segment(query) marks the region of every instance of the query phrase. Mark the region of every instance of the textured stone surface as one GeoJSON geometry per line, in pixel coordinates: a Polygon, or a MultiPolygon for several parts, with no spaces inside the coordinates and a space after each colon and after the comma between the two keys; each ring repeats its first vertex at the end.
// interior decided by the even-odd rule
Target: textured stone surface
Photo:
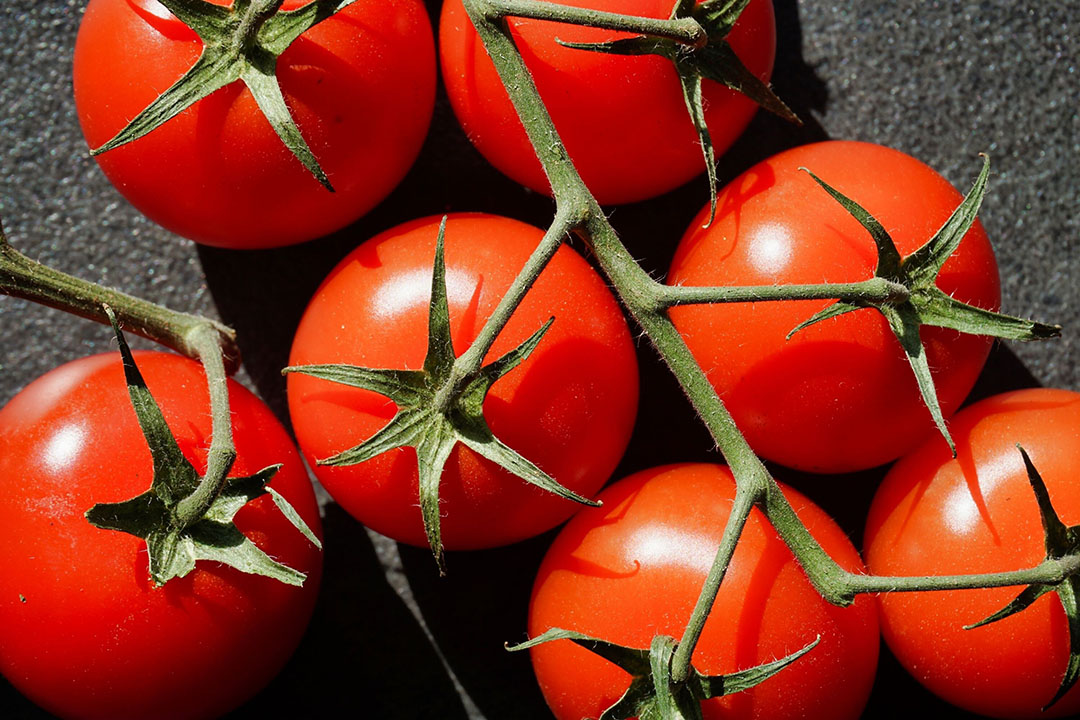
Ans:
{"type": "MultiPolygon", "coordinates": [[[[1056,343],[998,348],[977,394],[1036,383],[1080,390],[1080,342],[1072,330],[1080,304],[1080,258],[1077,253],[1080,132],[1076,19],[1080,14],[1077,0],[1028,7],[1006,0],[975,2],[776,2],[781,41],[774,86],[810,122],[799,131],[762,115],[720,164],[727,179],[774,151],[824,137],[862,139],[895,147],[921,158],[965,191],[979,169],[978,152],[992,155],[994,175],[982,218],[998,253],[1007,311],[1063,323],[1067,337],[1056,343]]],[[[505,181],[470,148],[441,96],[432,131],[416,169],[386,202],[351,228],[301,247],[245,254],[197,247],[144,219],[113,189],[87,154],[75,117],[71,91],[71,56],[82,0],[15,0],[0,8],[0,215],[16,247],[48,264],[178,308],[221,318],[238,328],[247,364],[241,376],[284,417],[283,384],[277,370],[285,364],[292,333],[309,295],[335,262],[364,238],[412,217],[452,210],[487,210],[544,225],[551,217],[551,203],[505,181]]],[[[438,580],[428,553],[371,537],[332,504],[327,509],[327,585],[312,629],[296,657],[276,683],[236,715],[321,717],[343,714],[368,718],[546,718],[526,657],[505,654],[501,642],[522,639],[530,579],[550,535],[510,549],[450,556],[450,578],[438,580]]],[[[105,328],[20,301],[0,297],[0,403],[44,371],[77,356],[111,349],[105,328]]],[[[643,417],[664,418],[660,427],[641,424],[622,471],[662,462],[708,458],[709,442],[669,377],[643,350],[643,417]]],[[[661,274],[679,236],[706,196],[699,182],[657,200],[614,210],[613,223],[646,267],[661,274]]],[[[857,537],[876,474],[866,473],[829,482],[795,478],[857,537]]],[[[879,717],[941,708],[885,658],[882,680],[866,716],[879,717]]],[[[8,687],[0,685],[0,715],[34,719],[43,715],[8,687]]]]}

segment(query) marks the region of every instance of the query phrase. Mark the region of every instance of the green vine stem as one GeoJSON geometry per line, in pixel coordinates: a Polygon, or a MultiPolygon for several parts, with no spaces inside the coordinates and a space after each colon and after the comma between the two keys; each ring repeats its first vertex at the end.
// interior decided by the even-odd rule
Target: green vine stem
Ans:
{"type": "Polygon", "coordinates": [[[211,507],[223,488],[229,471],[236,457],[228,393],[228,378],[221,351],[213,334],[213,328],[206,323],[192,331],[192,342],[198,357],[204,368],[208,385],[211,413],[211,441],[207,457],[207,469],[196,490],[178,504],[175,515],[186,528],[201,519],[211,507]]]}
{"type": "Polygon", "coordinates": [[[633,16],[533,0],[503,0],[498,3],[497,15],[544,20],[647,35],[673,40],[694,47],[704,44],[708,36],[698,22],[691,18],[661,19],[633,16]]]}
{"type": "Polygon", "coordinates": [[[737,485],[736,492],[731,511],[701,593],[697,600],[693,611],[672,659],[672,680],[677,683],[685,680],[691,668],[691,657],[695,639],[700,636],[720,588],[742,532],[753,508],[753,497],[751,493],[744,490],[745,485],[737,485]]]}
{"type": "Polygon", "coordinates": [[[132,332],[197,360],[206,350],[206,340],[202,337],[209,332],[229,374],[236,371],[241,363],[234,330],[222,324],[192,314],[177,312],[153,303],[72,276],[44,265],[25,256],[13,247],[0,225],[0,293],[32,301],[108,325],[109,320],[104,310],[105,305],[111,307],[121,323],[132,332]]]}
{"type": "Polygon", "coordinates": [[[849,283],[788,285],[708,287],[702,286],[674,286],[653,282],[651,289],[656,295],[656,308],[661,309],[680,305],[800,300],[843,299],[847,301],[886,302],[902,302],[910,297],[910,291],[903,285],[878,277],[862,281],[849,283]]]}
{"type": "Polygon", "coordinates": [[[914,577],[877,576],[846,573],[842,580],[851,596],[864,593],[935,591],[989,588],[1038,584],[1055,585],[1080,572],[1080,556],[1071,555],[1063,557],[1045,560],[1035,567],[1022,570],[981,574],[946,576],[914,577]]]}
{"type": "Polygon", "coordinates": [[[36,302],[105,324],[110,324],[110,311],[118,322],[133,332],[199,361],[203,366],[207,377],[212,421],[211,443],[207,458],[207,471],[195,492],[180,502],[178,518],[189,525],[203,516],[219,495],[236,455],[233,441],[227,383],[227,376],[239,368],[240,356],[234,331],[223,324],[192,314],[182,313],[64,273],[30,259],[14,249],[0,225],[0,293],[36,302]]]}
{"type": "MultiPolygon", "coordinates": [[[[734,474],[737,486],[736,501],[707,579],[672,660],[672,682],[682,682],[690,675],[693,652],[751,508],[760,508],[802,566],[810,582],[827,601],[840,606],[850,604],[858,593],[994,587],[1038,582],[1055,583],[1080,569],[1080,559],[1072,557],[1045,561],[1033,568],[1011,572],[949,577],[878,577],[845,572],[818,544],[747,443],[668,316],[669,307],[688,304],[807,299],[842,299],[898,303],[908,300],[909,289],[880,277],[857,283],[753,287],[669,287],[652,279],[632,258],[574,167],[534,84],[505,20],[510,16],[555,20],[676,39],[694,19],[645,21],[641,18],[612,16],[527,0],[463,0],[464,6],[511,99],[551,185],[556,204],[556,221],[545,240],[562,235],[570,217],[580,219],[573,227],[593,247],[597,260],[632,317],[637,321],[678,380],[734,474]]],[[[543,267],[539,261],[526,268],[516,287],[527,287],[543,267]]],[[[507,318],[500,315],[484,329],[497,333],[507,318]]],[[[688,43],[699,34],[692,31],[683,36],[688,43]]]]}
{"type": "MultiPolygon", "coordinates": [[[[677,378],[735,476],[738,488],[750,503],[757,504],[767,498],[766,515],[796,516],[760,459],[753,452],[663,308],[657,309],[658,284],[640,267],[623,244],[573,165],[504,20],[506,11],[499,0],[464,0],[464,5],[507,91],[551,184],[559,212],[565,207],[581,208],[584,219],[579,229],[590,240],[598,261],[630,313],[645,332],[677,378]]],[[[843,604],[845,595],[837,591],[835,579],[844,573],[797,519],[781,536],[804,565],[811,582],[828,600],[843,604]]],[[[712,602],[698,603],[680,644],[672,671],[675,680],[689,676],[690,661],[712,602]]],[[[715,596],[724,573],[718,571],[708,574],[715,587],[704,587],[702,596],[715,596]]],[[[720,552],[717,559],[727,562],[720,552]]]]}
{"type": "Polygon", "coordinates": [[[561,205],[552,223],[540,243],[530,256],[523,268],[477,335],[473,342],[454,364],[455,375],[459,380],[470,376],[480,369],[486,356],[501,330],[544,268],[562,244],[564,239],[582,220],[581,214],[565,210],[569,206],[561,205]]]}

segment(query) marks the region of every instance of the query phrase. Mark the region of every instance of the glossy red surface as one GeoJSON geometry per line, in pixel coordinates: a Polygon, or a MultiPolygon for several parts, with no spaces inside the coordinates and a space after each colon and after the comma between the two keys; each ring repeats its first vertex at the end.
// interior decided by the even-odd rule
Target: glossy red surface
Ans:
{"type": "MultiPolygon", "coordinates": [[[[865,469],[891,461],[935,429],[902,348],[881,313],[867,308],[816,324],[786,339],[788,333],[833,301],[809,300],[688,306],[672,309],[671,317],[749,442],[760,455],[788,466],[816,472],[846,472],[865,469]]],[[[807,168],[870,212],[885,228],[904,257],[931,238],[960,203],[963,197],[932,169],[908,155],[874,144],[833,141],[798,147],[766,159],[731,182],[720,194],[716,220],[706,229],[708,206],[694,219],[677,250],[666,281],[673,286],[762,285],[861,281],[873,277],[877,256],[871,235],[801,168],[807,168]]],[[[991,347],[990,339],[927,326],[920,333],[945,417],[952,414],[970,391],[991,347]]],[[[977,221],[938,275],[937,287],[960,300],[992,310],[1001,302],[995,257],[981,225],[977,221]]]]}
{"type": "MultiPolygon", "coordinates": [[[[145,542],[132,535],[93,527],[83,515],[95,503],[125,501],[150,489],[152,460],[128,397],[119,352],[73,361],[37,379],[0,411],[0,587],[0,673],[47,711],[66,718],[213,718],[241,704],[269,682],[296,648],[314,608],[321,576],[321,555],[280,512],[268,495],[252,501],[236,515],[236,525],[257,545],[276,560],[309,575],[302,589],[203,560],[189,575],[156,588],[149,577],[145,542]]],[[[250,475],[272,464],[284,464],[271,482],[318,534],[320,522],[312,488],[291,440],[266,406],[240,385],[229,383],[237,459],[230,475],[250,475]]],[[[211,432],[206,379],[199,364],[167,353],[136,353],[136,360],[183,453],[202,473],[211,432]]]]}
{"type": "MultiPolygon", "coordinates": [[[[705,160],[682,94],[680,81],[671,61],[654,55],[628,56],[605,54],[563,47],[558,42],[605,42],[628,34],[551,22],[512,18],[507,22],[561,138],[585,183],[601,204],[627,203],[653,197],[679,186],[705,171],[705,160]]],[[[443,6],[439,32],[442,73],[453,108],[471,141],[494,166],[516,181],[539,192],[550,193],[550,187],[498,75],[459,0],[448,0],[443,6]]],[[[727,38],[735,51],[754,75],[767,82],[772,69],[776,43],[773,9],[771,0],[752,0],[727,38]]],[[[716,155],[722,154],[747,126],[757,107],[753,101],[708,79],[702,83],[707,122],[716,155]]],[[[673,9],[670,0],[556,0],[561,4],[648,17],[667,18],[673,9]]]]}
{"type": "MultiPolygon", "coordinates": [[[[562,530],[545,557],[534,586],[529,619],[529,637],[535,637],[555,626],[631,647],[648,648],[656,633],[681,638],[715,554],[734,499],[734,481],[727,467],[712,465],[672,465],[641,471],[609,487],[600,497],[604,507],[582,511],[562,530]]],[[[879,647],[877,616],[872,598],[862,596],[848,609],[828,605],[813,588],[788,549],[756,509],[751,513],[693,657],[694,667],[706,674],[729,673],[785,657],[821,637],[819,645],[773,678],[746,692],[702,702],[706,720],[793,718],[852,720],[859,717],[873,682],[879,647]]],[[[540,687],[555,716],[563,720],[597,717],[625,692],[631,677],[613,664],[565,639],[535,647],[531,652],[540,687]]],[[[842,567],[856,572],[863,566],[841,527],[804,496],[786,486],[783,491],[813,535],[842,567]]]]}
{"type": "MultiPolygon", "coordinates": [[[[1046,555],[1037,503],[1016,444],[1022,444],[1046,484],[1055,511],[1066,525],[1080,524],[1080,487],[1075,483],[1080,462],[1080,393],[1038,388],[997,395],[962,410],[950,425],[959,450],[954,460],[946,448],[927,442],[903,458],[892,468],[874,498],[866,528],[866,559],[874,574],[915,576],[997,572],[1035,567],[1046,555]]],[[[999,718],[1063,717],[1080,711],[1080,688],[1075,688],[1045,714],[1041,708],[1055,696],[1070,656],[1067,622],[1058,596],[1049,592],[1023,612],[987,626],[963,630],[1006,606],[1023,588],[1009,587],[932,593],[892,593],[880,597],[883,634],[891,650],[918,680],[940,697],[972,712],[999,718]]]]}
{"type": "MultiPolygon", "coordinates": [[[[606,482],[627,446],[637,407],[638,377],[633,342],[618,304],[598,275],[568,246],[557,251],[487,354],[488,363],[517,347],[553,316],[554,323],[529,358],[494,384],[484,403],[484,414],[494,435],[572,490],[590,497],[606,482]]],[[[426,218],[395,227],[362,244],[334,269],[310,302],[295,336],[289,364],[345,363],[375,368],[421,369],[427,349],[432,263],[440,218],[426,218]]],[[[288,383],[290,413],[299,444],[323,485],[348,512],[372,529],[407,543],[427,546],[421,520],[415,450],[401,447],[351,467],[316,466],[314,462],[355,446],[385,425],[397,411],[394,403],[375,393],[291,372],[288,383]]],[[[530,537],[561,523],[580,506],[530,485],[459,445],[449,458],[440,485],[443,542],[448,549],[491,547],[530,537]]],[[[508,218],[477,214],[450,215],[445,234],[446,281],[454,352],[464,353],[542,238],[542,230],[508,218]]]]}

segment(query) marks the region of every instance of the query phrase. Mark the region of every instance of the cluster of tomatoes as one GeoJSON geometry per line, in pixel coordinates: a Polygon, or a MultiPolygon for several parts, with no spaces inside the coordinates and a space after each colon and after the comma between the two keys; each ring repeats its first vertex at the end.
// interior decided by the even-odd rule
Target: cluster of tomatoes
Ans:
{"type": "MultiPolygon", "coordinates": [[[[240,529],[273,558],[308,575],[301,589],[210,563],[158,589],[147,576],[145,549],[137,538],[92,527],[83,515],[94,503],[123,501],[147,491],[152,475],[150,455],[129,402],[119,357],[94,356],[63,366],[29,385],[0,414],[0,672],[35,702],[62,717],[213,717],[238,706],[272,679],[301,638],[319,592],[320,556],[263,497],[236,516],[240,529]],[[63,648],[40,642],[53,633],[65,636],[63,648]]],[[[1064,521],[1080,513],[1069,472],[1080,460],[1065,450],[1080,431],[1080,396],[1064,391],[1025,391],[977,402],[951,419],[956,458],[933,426],[908,362],[886,320],[868,308],[787,335],[829,300],[677,306],[670,316],[755,452],[783,466],[819,473],[858,471],[900,459],[877,493],[867,522],[863,561],[840,527],[803,494],[784,488],[800,519],[832,558],[848,571],[900,576],[994,572],[1035,566],[1046,556],[1039,513],[1018,442],[1040,472],[1064,521]]],[[[493,385],[482,406],[493,435],[573,491],[604,503],[588,510],[532,486],[459,444],[448,459],[439,484],[442,541],[449,550],[492,547],[535,536],[570,518],[538,571],[529,618],[530,637],[556,626],[641,649],[658,633],[680,638],[725,527],[736,485],[723,465],[675,465],[641,471],[601,492],[627,447],[638,409],[638,369],[634,343],[617,300],[588,262],[566,245],[554,255],[488,351],[491,361],[519,346],[552,316],[556,320],[528,359],[493,385]]],[[[206,244],[240,248],[270,247],[309,240],[350,224],[385,197],[407,172],[426,134],[435,92],[436,53],[425,7],[417,0],[357,1],[318,24],[281,54],[275,72],[293,118],[335,188],[329,193],[282,143],[240,82],[224,87],[141,138],[98,157],[103,171],[135,206],[168,229],[206,244]]],[[[729,673],[789,655],[820,638],[814,650],[759,687],[702,703],[707,718],[858,718],[874,683],[880,628],[894,653],[933,693],[973,711],[1003,717],[1030,717],[1053,698],[1071,656],[1065,615],[1053,592],[1016,616],[974,631],[961,630],[1009,604],[1017,589],[861,596],[847,609],[823,601],[764,517],[753,511],[692,660],[703,674],[729,673]]],[[[829,142],[797,148],[762,161],[732,181],[687,229],[665,278],[670,285],[705,286],[847,283],[873,277],[877,254],[863,226],[800,169],[806,167],[872,213],[907,257],[930,238],[963,200],[933,169],[897,151],[865,143],[829,142]]],[[[664,193],[700,174],[703,156],[670,62],[658,57],[589,53],[556,42],[599,42],[611,31],[515,19],[509,24],[572,161],[601,204],[631,202],[664,193]]],[[[294,373],[288,379],[289,413],[301,453],[263,403],[235,383],[230,392],[238,477],[281,462],[272,484],[318,533],[318,509],[300,455],[338,504],[368,527],[402,542],[426,546],[414,449],[400,446],[344,468],[319,463],[377,434],[395,414],[395,403],[377,393],[294,373]]],[[[362,243],[329,274],[310,302],[293,342],[290,365],[339,363],[381,369],[420,369],[428,352],[432,272],[440,218],[420,218],[362,243]]],[[[202,46],[196,34],[154,0],[90,0],[76,47],[75,88],[80,120],[91,148],[106,142],[196,62],[202,46]]],[[[550,193],[547,179],[460,0],[446,0],[439,33],[443,79],[460,122],[481,153],[514,181],[550,193]]],[[[453,214],[445,225],[445,282],[454,350],[467,350],[544,235],[542,229],[493,215],[453,214]]],[[[598,717],[627,690],[627,673],[567,640],[533,649],[535,672],[549,705],[559,718],[598,717]]],[[[135,357],[184,454],[203,472],[211,430],[204,378],[196,363],[158,352],[135,357]]],[[[920,333],[944,415],[951,416],[968,395],[989,353],[990,339],[930,327],[920,333]]],[[[987,236],[976,222],[936,279],[939,288],[956,299],[993,312],[1001,301],[997,268],[987,236]]],[[[727,41],[752,73],[767,82],[776,43],[769,0],[751,0],[727,41]]],[[[706,84],[706,120],[718,153],[733,142],[754,114],[754,104],[734,91],[706,84]]],[[[666,18],[671,1],[636,0],[606,10],[666,18]]],[[[1073,690],[1051,708],[1056,716],[1080,711],[1080,691],[1073,690]]]]}

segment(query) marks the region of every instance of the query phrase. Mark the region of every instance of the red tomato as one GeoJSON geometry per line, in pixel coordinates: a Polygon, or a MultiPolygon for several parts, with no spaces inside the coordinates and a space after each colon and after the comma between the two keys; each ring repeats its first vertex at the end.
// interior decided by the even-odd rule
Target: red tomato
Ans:
{"type": "MultiPolygon", "coordinates": [[[[618,56],[562,47],[555,41],[601,42],[631,35],[552,22],[510,18],[509,27],[559,133],[582,178],[602,205],[642,200],[668,192],[706,170],[700,142],[685,105],[678,76],[671,61],[655,56],[618,56]]],[[[460,1],[446,0],[440,22],[440,52],[443,76],[454,111],[472,142],[491,163],[514,180],[537,191],[550,194],[550,185],[498,76],[460,1]]],[[[771,0],[752,0],[727,38],[747,68],[766,83],[771,73],[775,54],[775,23],[771,0]]],[[[717,155],[723,153],[746,127],[757,108],[755,102],[708,79],[703,84],[707,126],[717,155]]],[[[559,3],[646,17],[666,18],[671,14],[672,0],[555,0],[559,3]]]]}
{"type": "MultiPolygon", "coordinates": [[[[530,638],[556,626],[627,646],[647,649],[656,633],[680,638],[702,588],[731,509],[736,486],[728,468],[713,465],[674,465],[638,472],[602,492],[603,507],[587,509],[573,518],[558,536],[541,565],[533,592],[529,620],[530,638]]],[[[693,657],[694,667],[704,674],[730,673],[787,656],[822,636],[818,646],[770,679],[748,691],[703,702],[705,720],[742,720],[752,718],[857,718],[868,699],[875,672],[879,645],[876,611],[869,597],[860,597],[848,609],[830,605],[813,589],[794,557],[758,510],[752,511],[693,657]]],[[[541,689],[554,714],[562,720],[594,719],[624,693],[631,677],[623,670],[569,641],[556,641],[532,648],[532,658],[541,689]]],[[[862,562],[841,528],[811,501],[788,487],[783,492],[824,549],[844,568],[861,572],[862,562]]]]}
{"type": "MultiPolygon", "coordinates": [[[[0,411],[0,640],[0,670],[11,683],[46,710],[66,718],[213,718],[241,704],[269,682],[296,647],[311,615],[319,587],[322,555],[289,523],[267,495],[247,504],[236,516],[236,525],[271,557],[308,575],[302,589],[203,560],[186,576],[156,588],[149,578],[145,542],[132,535],[92,527],[83,514],[96,503],[125,501],[148,490],[152,477],[151,457],[127,394],[120,357],[116,353],[79,359],[54,370],[28,386],[0,411]]],[[[271,483],[319,534],[319,511],[302,463],[283,428],[260,400],[234,382],[229,389],[238,456],[231,474],[248,475],[276,462],[284,464],[271,483]]],[[[203,472],[210,434],[209,403],[204,373],[197,363],[166,353],[137,353],[136,360],[185,456],[203,472]]]]}
{"type": "MultiPolygon", "coordinates": [[[[936,432],[907,359],[884,317],[868,308],[816,324],[785,340],[786,334],[832,301],[820,300],[675,307],[671,317],[751,445],[761,456],[798,469],[822,472],[843,472],[869,468],[893,460],[929,432],[936,432]]],[[[865,208],[881,222],[904,257],[931,238],[962,200],[961,195],[928,166],[898,151],[870,144],[851,142],[825,142],[792,149],[769,158],[734,180],[720,193],[716,220],[705,230],[708,206],[694,220],[676,252],[667,281],[671,286],[760,285],[862,281],[873,276],[876,263],[875,245],[867,231],[799,167],[806,167],[865,208]]],[[[991,339],[926,327],[920,332],[945,418],[964,400],[986,360],[991,339]]],[[[938,275],[937,287],[959,300],[996,311],[1001,298],[995,257],[980,223],[976,222],[938,275]]]]}
{"type": "MultiPolygon", "coordinates": [[[[494,435],[573,491],[590,497],[608,478],[626,447],[635,417],[638,393],[635,350],[621,311],[599,276],[568,247],[557,252],[495,342],[487,358],[487,363],[516,347],[554,316],[556,320],[529,359],[494,384],[484,404],[484,414],[494,435]]],[[[290,364],[345,363],[375,368],[421,369],[427,346],[431,277],[439,218],[427,218],[400,225],[361,245],[335,268],[310,302],[294,339],[290,364]]],[[[327,491],[353,516],[380,533],[416,545],[427,546],[420,513],[415,450],[400,448],[351,467],[314,466],[314,460],[330,457],[367,439],[390,420],[397,406],[379,394],[293,373],[288,376],[289,411],[300,446],[327,491]]],[[[565,520],[579,505],[535,488],[458,444],[446,465],[441,481],[442,539],[448,550],[502,545],[538,534],[565,520]]],[[[454,349],[459,356],[471,343],[544,234],[539,229],[511,219],[479,214],[450,215],[445,234],[446,279],[454,349]]]]}
{"type": "MultiPolygon", "coordinates": [[[[942,444],[928,441],[900,460],[890,471],[872,502],[866,532],[866,561],[873,574],[914,576],[980,573],[1017,570],[1037,565],[1046,555],[1038,506],[1016,443],[1022,444],[1044,481],[1056,511],[1066,525],[1080,524],[1080,489],[1075,480],[1080,461],[1080,394],[1063,390],[1031,389],[996,396],[972,405],[956,415],[950,427],[960,455],[954,460],[942,444]]],[[[980,714],[1004,718],[1062,717],[1080,711],[1080,688],[1075,687],[1045,714],[1039,710],[1055,696],[1068,663],[1069,641],[1065,614],[1056,595],[1050,592],[1021,613],[973,630],[962,630],[1004,608],[1023,588],[1010,587],[946,592],[894,593],[880,596],[884,639],[906,669],[930,690],[951,703],[980,714]]]]}
{"type": "MultiPolygon", "coordinates": [[[[235,82],[215,92],[144,137],[96,157],[100,166],[119,191],[144,214],[173,232],[210,245],[238,248],[272,247],[309,240],[345,226],[371,209],[401,181],[418,153],[427,130],[434,103],[435,69],[433,38],[425,8],[419,0],[361,0],[309,30],[280,56],[277,73],[287,106],[306,141],[337,192],[327,192],[282,143],[242,82],[235,82]]],[[[82,21],[75,48],[74,85],[77,112],[88,143],[93,149],[108,141],[194,64],[203,46],[195,34],[154,0],[91,0],[82,21]]],[[[301,0],[285,0],[286,11],[306,4],[301,0]]]]}

